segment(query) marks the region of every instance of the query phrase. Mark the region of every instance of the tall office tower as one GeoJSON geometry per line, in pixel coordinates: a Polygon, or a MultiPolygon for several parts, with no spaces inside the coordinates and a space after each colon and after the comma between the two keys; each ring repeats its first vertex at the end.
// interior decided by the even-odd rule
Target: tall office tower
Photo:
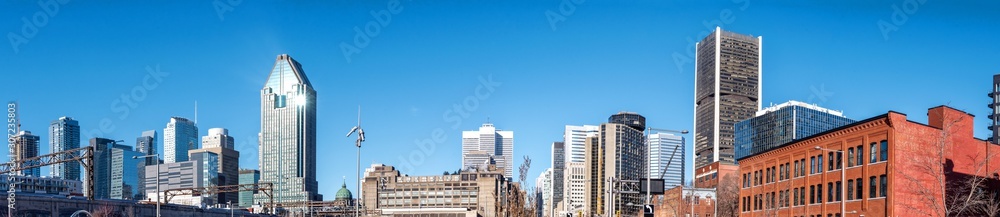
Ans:
{"type": "MultiPolygon", "coordinates": [[[[210,128],[207,136],[202,137],[202,149],[191,150],[189,153],[193,156],[195,153],[208,152],[213,153],[219,157],[218,163],[215,167],[219,176],[216,184],[221,186],[234,185],[239,185],[239,161],[240,153],[233,149],[234,139],[228,135],[228,130],[224,128],[210,128]]],[[[219,193],[217,200],[219,203],[238,202],[237,192],[219,193]]]]}
{"type": "Polygon", "coordinates": [[[552,149],[552,174],[550,182],[552,186],[551,190],[552,198],[551,197],[552,203],[551,201],[552,210],[555,210],[562,201],[564,191],[563,187],[564,183],[564,174],[566,162],[565,153],[565,146],[563,142],[553,142],[552,149]]]}
{"type": "MultiPolygon", "coordinates": [[[[50,152],[54,153],[73,149],[80,148],[80,127],[78,121],[68,117],[60,117],[60,118],[51,122],[49,129],[49,138],[50,152]]],[[[80,180],[80,163],[76,161],[56,164],[51,167],[50,176],[57,177],[69,180],[80,180]]]]}
{"type": "Polygon", "coordinates": [[[141,177],[139,168],[144,168],[145,164],[144,160],[137,158],[145,155],[143,153],[135,151],[130,146],[115,146],[111,150],[111,160],[110,175],[111,180],[110,193],[110,199],[129,200],[134,200],[144,198],[144,194],[141,190],[139,178],[141,177]]]}
{"type": "MultiPolygon", "coordinates": [[[[161,164],[146,166],[145,173],[145,192],[150,198],[154,198],[158,196],[163,200],[163,192],[170,189],[205,187],[214,186],[218,177],[217,169],[214,165],[218,164],[218,156],[213,153],[207,152],[191,154],[189,161],[161,164]]],[[[215,196],[203,194],[201,195],[184,195],[174,196],[169,203],[197,206],[203,206],[215,204],[215,196]]]]}
{"type": "Polygon", "coordinates": [[[638,114],[630,112],[621,112],[610,117],[609,122],[601,125],[597,136],[589,137],[586,141],[586,161],[592,184],[587,196],[590,204],[588,211],[599,215],[620,213],[621,216],[634,216],[639,214],[640,208],[628,204],[644,204],[645,195],[633,194],[622,194],[604,191],[608,188],[619,189],[621,180],[638,180],[646,177],[646,161],[647,155],[646,140],[643,134],[645,125],[645,118],[638,114]]]}
{"type": "Polygon", "coordinates": [[[571,125],[565,125],[563,145],[564,143],[564,154],[566,165],[563,176],[563,183],[564,207],[565,211],[570,211],[584,207],[584,194],[587,189],[587,175],[585,171],[585,141],[588,136],[596,136],[600,131],[600,126],[588,125],[577,126],[571,125]]]}
{"type": "MultiPolygon", "coordinates": [[[[316,178],[316,93],[299,63],[286,54],[278,56],[261,92],[261,125],[259,155],[259,167],[261,171],[261,182],[275,183],[274,202],[286,202],[315,201],[322,200],[322,195],[318,194],[318,185],[316,178]]],[[[267,197],[262,194],[255,194],[255,201],[267,201],[267,197]]]]}
{"type": "Polygon", "coordinates": [[[1000,144],[1000,74],[993,75],[993,82],[992,89],[988,95],[993,101],[988,105],[993,111],[988,117],[990,120],[989,130],[992,131],[991,137],[987,140],[995,144],[1000,144]]]}
{"type": "Polygon", "coordinates": [[[761,108],[762,87],[761,56],[762,37],[756,37],[725,31],[717,27],[715,31],[696,44],[695,87],[694,108],[695,112],[694,131],[694,141],[695,167],[699,168],[717,161],[724,161],[730,163],[735,163],[734,147],[734,125],[738,122],[753,116],[755,112],[761,108]]]}
{"type": "Polygon", "coordinates": [[[554,174],[552,168],[548,168],[540,174],[536,180],[535,187],[537,207],[536,211],[536,215],[541,217],[548,216],[552,216],[553,206],[552,199],[553,201],[553,187],[552,178],[554,174]]]}
{"type": "MultiPolygon", "coordinates": [[[[244,169],[239,171],[239,185],[251,184],[255,184],[259,183],[260,177],[260,170],[244,169]]],[[[240,191],[239,194],[239,206],[244,208],[253,206],[255,204],[253,200],[253,195],[258,192],[254,191],[240,191]]]]}
{"type": "MultiPolygon", "coordinates": [[[[157,154],[157,148],[156,144],[157,136],[157,132],[154,130],[147,131],[143,131],[140,137],[136,138],[136,151],[143,153],[145,155],[153,155],[157,154]]],[[[146,165],[153,165],[157,164],[158,158],[148,158],[144,160],[146,165]]]]}
{"type": "Polygon", "coordinates": [[[503,168],[505,177],[509,179],[513,178],[513,145],[514,131],[505,131],[496,129],[492,123],[485,123],[480,127],[478,131],[463,131],[462,150],[462,168],[468,168],[472,167],[477,168],[483,167],[484,160],[480,157],[471,157],[479,151],[492,155],[498,165],[503,168]]]}
{"type": "Polygon", "coordinates": [[[780,147],[794,140],[808,137],[829,130],[856,122],[844,116],[842,111],[837,111],[796,101],[787,102],[769,107],[756,112],[755,117],[739,122],[735,126],[735,143],[737,160],[780,147]]]}
{"type": "Polygon", "coordinates": [[[670,189],[674,187],[683,185],[685,179],[684,175],[685,165],[684,155],[685,151],[685,141],[683,137],[669,133],[651,133],[649,136],[649,165],[650,171],[648,171],[649,177],[656,178],[663,177],[665,189],[670,189]]]}
{"type": "MultiPolygon", "coordinates": [[[[90,145],[94,147],[94,160],[93,164],[94,180],[94,191],[90,193],[89,189],[85,188],[85,195],[93,194],[95,198],[102,199],[132,199],[136,197],[132,196],[138,191],[138,181],[139,175],[135,173],[143,163],[141,159],[133,159],[132,156],[141,156],[141,153],[133,151],[131,146],[119,144],[114,140],[105,138],[91,138],[90,145]]],[[[84,186],[88,186],[86,178],[84,186]]]]}
{"type": "MultiPolygon", "coordinates": [[[[32,135],[30,131],[21,131],[13,137],[13,149],[10,149],[15,152],[11,154],[11,161],[17,161],[38,156],[39,152],[39,136],[35,135],[32,135]]],[[[15,174],[23,176],[27,176],[40,177],[40,168],[34,168],[25,170],[17,171],[15,174]]]]}
{"type": "Polygon", "coordinates": [[[188,160],[188,151],[192,150],[197,148],[199,144],[198,139],[198,130],[196,123],[185,118],[177,117],[171,117],[164,130],[164,163],[170,163],[179,162],[188,160]]]}

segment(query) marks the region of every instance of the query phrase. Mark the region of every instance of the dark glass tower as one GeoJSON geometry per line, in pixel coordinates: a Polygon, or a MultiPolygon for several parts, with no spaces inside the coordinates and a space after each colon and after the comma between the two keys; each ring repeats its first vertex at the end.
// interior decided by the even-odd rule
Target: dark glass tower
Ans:
{"type": "Polygon", "coordinates": [[[797,139],[804,138],[849,124],[854,123],[854,120],[844,117],[842,113],[824,108],[795,101],[788,102],[767,108],[758,112],[756,116],[736,124],[736,135],[735,139],[736,149],[736,158],[740,159],[768,151],[782,146],[797,139]]]}
{"type": "Polygon", "coordinates": [[[992,131],[991,137],[986,140],[996,144],[1000,144],[1000,126],[1000,96],[997,95],[1000,94],[1000,74],[993,75],[993,84],[990,93],[988,94],[992,101],[988,106],[992,109],[992,113],[988,117],[990,120],[989,130],[992,131]]]}
{"type": "Polygon", "coordinates": [[[695,157],[695,168],[700,168],[712,163],[720,161],[735,163],[734,142],[734,125],[738,122],[753,117],[754,113],[761,108],[761,46],[762,37],[756,37],[725,31],[717,27],[715,31],[701,41],[696,46],[695,89],[694,151],[695,157]]]}

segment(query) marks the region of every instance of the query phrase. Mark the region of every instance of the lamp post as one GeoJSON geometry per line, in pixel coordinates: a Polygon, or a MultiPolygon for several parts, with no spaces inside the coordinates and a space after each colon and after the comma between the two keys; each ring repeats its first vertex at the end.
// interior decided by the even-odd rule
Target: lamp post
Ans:
{"type": "MultiPolygon", "coordinates": [[[[646,133],[647,155],[647,172],[646,205],[652,205],[651,201],[652,199],[650,191],[651,191],[651,178],[652,174],[651,172],[652,168],[651,163],[652,162],[651,155],[651,147],[650,136],[652,131],[663,132],[671,132],[683,134],[687,134],[689,132],[686,130],[677,131],[675,130],[659,129],[650,127],[647,127],[646,133]]],[[[670,160],[661,173],[661,180],[673,158],[673,153],[670,160]]],[[[681,146],[675,147],[674,153],[676,153],[676,149],[681,146]]]]}
{"type": "MultiPolygon", "coordinates": [[[[361,127],[361,122],[360,118],[361,112],[359,105],[358,116],[358,125],[354,126],[347,135],[349,137],[357,132],[356,145],[358,149],[357,154],[357,174],[356,172],[357,177],[356,182],[357,180],[357,188],[358,192],[361,192],[361,188],[360,179],[361,181],[360,163],[361,143],[365,141],[364,131],[361,127]]],[[[355,202],[355,216],[360,217],[360,206],[359,208],[360,203],[355,202]]],[[[361,197],[359,194],[359,198],[361,197]]]]}
{"type": "Polygon", "coordinates": [[[149,158],[153,158],[153,160],[157,163],[155,164],[154,164],[156,168],[156,195],[157,199],[156,204],[156,217],[160,217],[160,188],[159,190],[160,184],[160,170],[159,159],[158,154],[151,154],[153,155],[137,156],[133,156],[133,159],[137,159],[142,158],[144,159],[149,158]]]}
{"type": "Polygon", "coordinates": [[[837,160],[841,162],[841,171],[840,171],[842,175],[841,180],[841,202],[841,211],[842,215],[847,215],[846,208],[846,201],[843,199],[846,199],[846,169],[847,169],[846,165],[846,161],[842,159],[844,154],[844,152],[840,150],[836,150],[823,148],[819,146],[816,146],[815,149],[824,151],[833,152],[840,154],[840,156],[837,160]]]}
{"type": "Polygon", "coordinates": [[[230,208],[231,213],[231,217],[234,217],[234,212],[232,208],[232,201],[229,201],[227,202],[228,206],[229,210],[230,208]]]}

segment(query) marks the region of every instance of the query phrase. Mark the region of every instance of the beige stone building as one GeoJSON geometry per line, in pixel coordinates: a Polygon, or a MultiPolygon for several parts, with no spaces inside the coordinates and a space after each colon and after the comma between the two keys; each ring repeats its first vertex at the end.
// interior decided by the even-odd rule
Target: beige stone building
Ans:
{"type": "Polygon", "coordinates": [[[484,170],[470,170],[462,171],[458,174],[431,176],[408,176],[403,174],[394,167],[380,164],[376,164],[366,169],[362,190],[362,204],[371,216],[415,216],[472,217],[481,216],[488,217],[497,216],[505,211],[504,202],[497,198],[513,197],[518,194],[507,194],[509,190],[516,189],[515,185],[507,181],[502,170],[497,169],[496,165],[491,165],[484,170]]]}

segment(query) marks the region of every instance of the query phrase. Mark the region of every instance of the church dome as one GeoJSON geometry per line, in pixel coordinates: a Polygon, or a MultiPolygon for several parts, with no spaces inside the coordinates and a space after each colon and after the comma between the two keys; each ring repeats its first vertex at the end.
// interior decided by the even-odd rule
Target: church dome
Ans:
{"type": "Polygon", "coordinates": [[[343,184],[341,189],[336,193],[336,200],[352,200],[353,198],[351,191],[346,188],[346,184],[347,183],[343,184]]]}

